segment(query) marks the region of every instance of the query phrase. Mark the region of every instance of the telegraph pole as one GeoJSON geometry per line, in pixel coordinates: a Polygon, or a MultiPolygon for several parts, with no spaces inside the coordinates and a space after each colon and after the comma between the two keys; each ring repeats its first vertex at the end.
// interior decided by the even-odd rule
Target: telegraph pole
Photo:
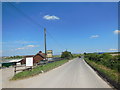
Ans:
{"type": "Polygon", "coordinates": [[[44,42],[45,54],[45,59],[46,61],[46,56],[47,54],[46,49],[47,51],[46,46],[46,28],[44,28],[44,42]]]}

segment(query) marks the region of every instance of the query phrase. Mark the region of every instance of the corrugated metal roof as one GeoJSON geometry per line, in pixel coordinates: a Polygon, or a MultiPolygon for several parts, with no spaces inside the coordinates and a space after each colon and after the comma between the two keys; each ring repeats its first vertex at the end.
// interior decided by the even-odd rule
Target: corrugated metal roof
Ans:
{"type": "Polygon", "coordinates": [[[23,59],[15,59],[13,60],[8,61],[10,62],[18,62],[22,60],[23,59]]]}

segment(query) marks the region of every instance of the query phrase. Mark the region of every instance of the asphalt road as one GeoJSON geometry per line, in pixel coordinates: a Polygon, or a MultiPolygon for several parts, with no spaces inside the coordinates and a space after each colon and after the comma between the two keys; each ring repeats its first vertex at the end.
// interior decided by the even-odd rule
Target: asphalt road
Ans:
{"type": "Polygon", "coordinates": [[[6,88],[111,88],[103,79],[99,77],[95,71],[82,59],[77,58],[77,59],[72,60],[65,64],[48,72],[40,74],[36,76],[26,79],[22,80],[12,81],[4,82],[3,87],[6,88]]]}

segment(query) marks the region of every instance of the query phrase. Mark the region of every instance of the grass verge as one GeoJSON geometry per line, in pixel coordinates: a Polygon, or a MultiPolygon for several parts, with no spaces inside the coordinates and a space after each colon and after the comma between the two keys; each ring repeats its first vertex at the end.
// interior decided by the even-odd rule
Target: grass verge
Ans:
{"type": "Polygon", "coordinates": [[[37,75],[43,72],[41,71],[44,71],[45,72],[55,68],[69,61],[69,60],[66,59],[66,60],[57,61],[52,63],[44,64],[46,65],[38,66],[36,67],[31,70],[27,71],[24,71],[20,72],[13,76],[14,77],[10,80],[15,80],[27,78],[32,76],[37,75]]]}
{"type": "Polygon", "coordinates": [[[105,79],[108,79],[108,81],[110,81],[111,84],[114,86],[115,85],[115,87],[117,87],[118,88],[118,85],[120,85],[120,73],[118,73],[118,71],[115,70],[113,70],[101,64],[95,63],[95,62],[87,59],[87,60],[85,60],[91,66],[98,71],[98,73],[103,74],[103,75],[100,75],[106,77],[105,79]],[[115,83],[117,84],[115,85],[115,83]],[[114,85],[113,85],[114,84],[114,85]]]}

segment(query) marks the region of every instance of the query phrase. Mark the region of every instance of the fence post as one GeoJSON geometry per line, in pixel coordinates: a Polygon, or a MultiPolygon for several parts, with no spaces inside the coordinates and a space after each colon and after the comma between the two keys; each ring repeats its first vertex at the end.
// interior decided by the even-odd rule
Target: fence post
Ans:
{"type": "Polygon", "coordinates": [[[14,71],[14,76],[16,73],[16,63],[15,61],[15,65],[14,68],[15,66],[14,71]]]}

